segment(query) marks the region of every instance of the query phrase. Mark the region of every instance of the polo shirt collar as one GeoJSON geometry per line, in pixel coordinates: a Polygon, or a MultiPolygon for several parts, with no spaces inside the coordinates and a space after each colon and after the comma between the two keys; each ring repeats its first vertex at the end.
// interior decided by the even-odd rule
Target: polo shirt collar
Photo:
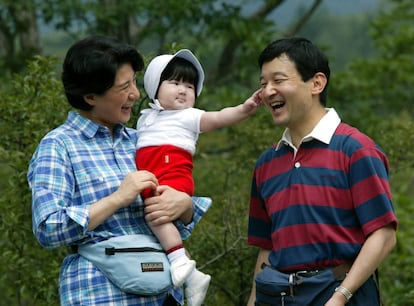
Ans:
{"type": "MultiPolygon", "coordinates": [[[[341,120],[334,108],[327,108],[327,112],[321,119],[311,132],[303,138],[301,142],[306,142],[311,140],[316,139],[328,145],[334,133],[341,121],[341,120]]],[[[282,144],[290,146],[294,148],[292,142],[289,128],[286,128],[283,134],[281,139],[276,146],[276,151],[280,148],[282,144]]]]}

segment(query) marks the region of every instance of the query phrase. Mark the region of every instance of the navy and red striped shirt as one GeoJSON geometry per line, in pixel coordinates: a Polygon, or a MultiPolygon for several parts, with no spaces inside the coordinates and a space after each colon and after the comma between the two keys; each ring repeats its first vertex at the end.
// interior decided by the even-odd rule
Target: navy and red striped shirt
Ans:
{"type": "Polygon", "coordinates": [[[397,221],[391,200],[391,195],[388,179],[388,163],[386,155],[370,138],[356,129],[340,121],[335,111],[331,109],[314,130],[324,133],[331,131],[327,141],[323,141],[324,137],[308,137],[301,144],[297,151],[284,141],[264,152],[257,161],[252,182],[248,234],[248,244],[271,250],[269,260],[272,265],[280,270],[291,271],[335,266],[344,262],[355,259],[368,235],[380,228],[392,224],[396,227],[397,221]]]}

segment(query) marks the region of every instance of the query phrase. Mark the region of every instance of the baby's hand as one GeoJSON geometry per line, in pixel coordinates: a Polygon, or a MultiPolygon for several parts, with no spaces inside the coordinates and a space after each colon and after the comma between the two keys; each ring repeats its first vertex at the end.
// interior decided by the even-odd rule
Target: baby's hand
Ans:
{"type": "Polygon", "coordinates": [[[244,102],[243,106],[246,112],[251,114],[255,113],[258,107],[262,104],[261,95],[262,89],[259,89],[253,93],[251,97],[250,97],[244,102]]]}
{"type": "Polygon", "coordinates": [[[257,90],[253,93],[253,94],[251,98],[255,101],[255,102],[259,107],[262,103],[262,88],[261,88],[257,90]]]}

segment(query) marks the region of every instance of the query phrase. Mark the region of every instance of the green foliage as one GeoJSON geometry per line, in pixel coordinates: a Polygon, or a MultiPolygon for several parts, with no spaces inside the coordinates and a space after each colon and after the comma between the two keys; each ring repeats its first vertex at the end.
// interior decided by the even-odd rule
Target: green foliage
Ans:
{"type": "Polygon", "coordinates": [[[412,21],[414,13],[414,7],[411,0],[399,0],[391,10],[383,11],[379,17],[372,24],[372,34],[375,44],[378,48],[379,54],[377,58],[371,59],[355,60],[344,74],[339,74],[338,80],[334,78],[332,89],[333,89],[331,97],[333,101],[340,103],[340,109],[345,113],[348,119],[365,128],[365,121],[372,127],[370,120],[359,121],[355,119],[375,117],[386,117],[390,114],[398,114],[405,111],[414,116],[414,110],[410,104],[414,99],[414,93],[412,89],[414,82],[414,77],[412,70],[414,63],[414,25],[412,21]]]}
{"type": "Polygon", "coordinates": [[[384,293],[385,305],[410,305],[414,304],[414,288],[408,284],[414,284],[414,276],[410,267],[414,267],[414,221],[412,217],[414,212],[413,202],[414,196],[414,152],[411,147],[414,142],[414,122],[413,117],[406,113],[402,113],[390,117],[386,120],[378,124],[376,131],[376,138],[380,140],[383,148],[387,153],[391,167],[390,180],[396,214],[399,219],[399,226],[397,234],[397,246],[381,267],[380,274],[381,289],[384,293]]]}
{"type": "Polygon", "coordinates": [[[0,207],[2,212],[0,216],[0,250],[0,300],[6,305],[57,305],[57,277],[64,250],[54,251],[44,251],[35,240],[31,230],[31,196],[26,179],[26,175],[30,158],[41,137],[50,129],[62,121],[68,108],[63,96],[61,84],[52,71],[54,60],[38,57],[29,63],[27,75],[15,75],[7,93],[1,94],[0,99],[0,108],[2,112],[2,121],[0,121],[0,162],[4,170],[0,196],[0,207]]]}
{"type": "Polygon", "coordinates": [[[397,247],[381,266],[380,271],[380,280],[382,295],[386,305],[412,305],[414,301],[414,290],[411,285],[414,281],[414,277],[412,273],[414,246],[414,226],[412,205],[414,198],[414,154],[412,147],[414,140],[414,112],[410,104],[414,97],[412,89],[414,82],[412,71],[413,63],[414,30],[412,19],[414,6],[410,0],[399,0],[391,10],[384,11],[373,23],[372,30],[374,40],[379,52],[378,58],[355,60],[344,73],[339,74],[332,79],[330,96],[331,102],[340,112],[344,120],[349,122],[372,137],[384,150],[389,158],[390,170],[390,182],[395,210],[399,221],[399,227],[397,233],[397,247]]]}
{"type": "MultiPolygon", "coordinates": [[[[414,153],[411,147],[414,142],[413,109],[409,106],[413,98],[413,49],[414,43],[412,17],[413,5],[410,0],[398,0],[392,9],[386,9],[372,25],[372,33],[378,57],[355,60],[343,73],[332,75],[329,104],[338,110],[343,120],[352,124],[375,139],[388,155],[390,163],[390,180],[395,208],[399,221],[397,248],[380,268],[381,293],[387,305],[410,305],[414,303],[413,277],[411,268],[414,264],[414,223],[413,219],[414,181],[414,153]]],[[[66,253],[64,248],[52,251],[42,249],[36,241],[31,231],[31,201],[26,179],[27,168],[32,154],[42,136],[65,120],[69,107],[63,95],[60,81],[55,72],[56,59],[37,57],[28,62],[27,72],[16,75],[6,84],[1,84],[0,105],[2,116],[0,123],[0,175],[4,178],[0,182],[0,230],[0,302],[6,305],[58,305],[58,275],[61,262],[66,253]]],[[[81,28],[93,32],[118,25],[119,15],[127,16],[129,11],[136,19],[132,40],[141,37],[140,49],[150,49],[146,57],[150,58],[160,50],[169,50],[184,46],[195,50],[206,69],[207,84],[197,104],[201,109],[214,110],[241,102],[258,87],[258,71],[256,61],[258,53],[270,40],[279,36],[269,21],[241,16],[240,6],[227,4],[214,6],[212,1],[185,1],[184,5],[171,1],[130,2],[123,8],[117,0],[105,3],[117,3],[113,10],[105,11],[105,6],[99,6],[93,1],[74,1],[70,4],[53,0],[39,1],[39,7],[47,18],[59,21],[58,27],[73,30],[73,22],[81,22],[81,28]],[[235,51],[226,54],[227,47],[235,51]]],[[[186,244],[201,269],[213,277],[205,305],[245,305],[250,291],[257,250],[247,245],[247,219],[251,177],[254,163],[261,152],[276,142],[283,131],[274,127],[271,117],[265,110],[259,110],[257,114],[236,126],[201,135],[198,144],[194,171],[197,195],[212,196],[213,205],[186,244]]],[[[134,127],[136,117],[128,124],[134,127]]],[[[75,38],[81,34],[79,30],[73,34],[75,38]]],[[[347,28],[343,35],[350,35],[347,28]]],[[[117,32],[121,38],[125,38],[121,32],[117,32]]]]}

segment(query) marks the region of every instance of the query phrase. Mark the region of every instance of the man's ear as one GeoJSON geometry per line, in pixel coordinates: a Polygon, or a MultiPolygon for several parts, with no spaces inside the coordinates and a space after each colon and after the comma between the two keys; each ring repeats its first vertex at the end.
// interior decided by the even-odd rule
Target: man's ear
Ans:
{"type": "Polygon", "coordinates": [[[318,95],[319,94],[323,91],[327,83],[327,79],[324,73],[320,72],[317,72],[313,77],[313,81],[312,94],[318,95]]]}
{"type": "Polygon", "coordinates": [[[96,101],[95,96],[94,94],[87,94],[83,96],[84,99],[86,103],[87,103],[92,106],[95,106],[96,105],[96,101]]]}

